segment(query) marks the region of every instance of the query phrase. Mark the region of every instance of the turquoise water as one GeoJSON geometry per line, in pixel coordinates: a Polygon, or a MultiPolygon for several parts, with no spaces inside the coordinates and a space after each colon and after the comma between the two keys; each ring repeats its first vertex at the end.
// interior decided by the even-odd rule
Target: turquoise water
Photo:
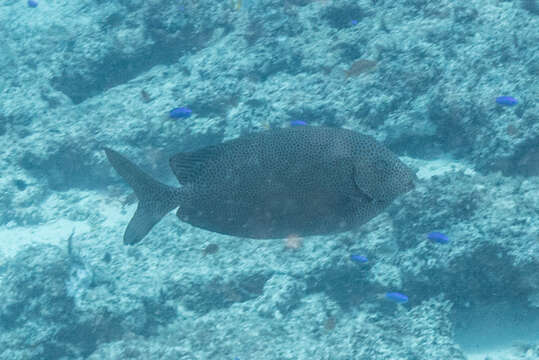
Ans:
{"type": "MultiPolygon", "coordinates": [[[[128,1],[4,0],[0,8],[0,359],[35,359],[334,359],[439,359],[504,360],[539,359],[539,4],[535,1],[310,0],[128,1]],[[124,232],[137,207],[137,196],[108,161],[103,148],[110,148],[127,157],[153,178],[175,188],[180,186],[169,165],[170,156],[284,128],[300,130],[304,127],[340,128],[371,136],[398,156],[417,176],[414,190],[403,191],[369,221],[346,231],[306,236],[296,233],[278,239],[255,239],[217,233],[181,220],[171,210],[135,245],[123,245],[124,232]]],[[[326,213],[312,228],[339,212],[320,206],[321,192],[308,192],[304,211],[290,216],[288,199],[276,195],[315,188],[325,175],[333,175],[338,184],[357,184],[357,194],[341,185],[343,209],[351,203],[373,204],[380,200],[374,189],[387,189],[382,177],[369,183],[356,171],[359,167],[384,173],[387,161],[346,163],[337,142],[315,157],[301,151],[301,140],[284,152],[292,174],[299,169],[312,170],[315,175],[262,198],[287,215],[285,225],[294,227],[305,214],[326,213]],[[340,171],[326,171],[327,158],[340,171]]],[[[233,179],[250,179],[265,149],[253,147],[242,160],[253,165],[228,172],[233,179]]],[[[243,221],[247,224],[268,209],[262,205],[243,221]]],[[[260,181],[277,184],[267,167],[260,181]]],[[[229,215],[220,213],[206,220],[214,222],[229,215]]]]}

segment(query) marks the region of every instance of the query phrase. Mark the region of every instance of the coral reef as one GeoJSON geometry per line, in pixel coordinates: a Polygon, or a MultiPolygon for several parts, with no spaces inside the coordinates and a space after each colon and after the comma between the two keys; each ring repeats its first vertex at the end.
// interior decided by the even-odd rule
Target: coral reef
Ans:
{"type": "Polygon", "coordinates": [[[0,360],[55,359],[375,359],[463,359],[477,348],[491,359],[533,359],[539,357],[539,169],[538,35],[537,1],[426,0],[329,0],[245,1],[238,7],[235,1],[42,1],[33,9],[21,1],[7,0],[0,5],[0,110],[0,360]],[[292,247],[280,241],[251,241],[209,233],[178,222],[173,214],[167,215],[144,241],[133,248],[121,244],[123,229],[135,209],[128,188],[105,161],[104,145],[120,151],[157,177],[175,185],[168,168],[168,156],[251,132],[286,126],[293,120],[305,121],[311,126],[339,126],[373,135],[418,170],[417,189],[398,199],[388,210],[354,232],[297,240],[292,247]],[[382,300],[385,291],[401,291],[410,299],[403,305],[382,300]],[[185,106],[193,110],[190,118],[170,119],[169,110],[185,106]],[[449,244],[439,244],[426,239],[429,231],[441,231],[449,236],[449,244]],[[495,102],[497,96],[515,96],[519,104],[507,108],[495,102]],[[498,329],[491,337],[506,353],[481,340],[483,331],[498,329]],[[355,253],[367,256],[368,263],[357,264],[348,257],[355,253]],[[65,240],[74,227],[73,248],[67,252],[65,240]],[[349,71],[370,60],[369,71],[349,71]]]}

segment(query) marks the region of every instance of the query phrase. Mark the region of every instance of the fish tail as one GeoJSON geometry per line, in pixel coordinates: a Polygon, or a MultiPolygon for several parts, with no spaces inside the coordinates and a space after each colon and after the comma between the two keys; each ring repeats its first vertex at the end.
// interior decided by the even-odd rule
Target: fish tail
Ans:
{"type": "Polygon", "coordinates": [[[180,189],[169,186],[161,183],[152,178],[129,160],[117,152],[106,147],[104,150],[109,161],[114,168],[132,188],[139,201],[136,211],[129,223],[124,234],[124,244],[134,244],[140,241],[145,237],[155,224],[159,222],[163,216],[178,206],[180,189]]]}

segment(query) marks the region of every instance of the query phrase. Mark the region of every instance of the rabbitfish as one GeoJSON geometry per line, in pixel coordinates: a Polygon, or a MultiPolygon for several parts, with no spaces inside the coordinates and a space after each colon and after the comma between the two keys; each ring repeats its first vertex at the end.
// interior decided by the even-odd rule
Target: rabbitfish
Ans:
{"type": "Polygon", "coordinates": [[[164,215],[175,208],[180,219],[194,226],[218,233],[249,238],[285,238],[291,234],[299,237],[337,233],[352,229],[368,221],[380,213],[398,196],[414,188],[415,174],[388,149],[371,137],[346,129],[306,126],[290,127],[251,134],[191,152],[179,153],[171,157],[170,166],[182,186],[177,188],[161,184],[117,152],[107,148],[104,152],[117,172],[131,185],[140,203],[124,234],[124,244],[138,243],[164,215]]]}

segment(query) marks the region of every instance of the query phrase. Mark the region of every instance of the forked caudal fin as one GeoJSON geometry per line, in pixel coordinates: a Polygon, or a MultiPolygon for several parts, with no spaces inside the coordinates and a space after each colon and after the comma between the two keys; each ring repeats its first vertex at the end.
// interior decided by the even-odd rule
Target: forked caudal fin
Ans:
{"type": "Polygon", "coordinates": [[[163,216],[178,206],[178,199],[179,189],[163,184],[152,178],[129,160],[117,152],[106,147],[104,150],[109,161],[114,168],[132,188],[139,201],[137,209],[129,223],[124,234],[124,244],[134,244],[142,240],[156,223],[160,221],[163,216]]]}

